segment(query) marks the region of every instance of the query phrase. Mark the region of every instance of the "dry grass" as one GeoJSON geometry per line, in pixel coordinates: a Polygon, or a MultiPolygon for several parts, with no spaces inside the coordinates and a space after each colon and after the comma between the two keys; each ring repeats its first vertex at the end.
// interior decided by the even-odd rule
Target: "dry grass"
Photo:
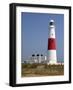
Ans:
{"type": "Polygon", "coordinates": [[[22,68],[21,72],[22,70],[21,75],[23,77],[27,77],[40,76],[53,76],[60,75],[64,75],[64,65],[54,65],[40,64],[22,64],[22,68]]]}

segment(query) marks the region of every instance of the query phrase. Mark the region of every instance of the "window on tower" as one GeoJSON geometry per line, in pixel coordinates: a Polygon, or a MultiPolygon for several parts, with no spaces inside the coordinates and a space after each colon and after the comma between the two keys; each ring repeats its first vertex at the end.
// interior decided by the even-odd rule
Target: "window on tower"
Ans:
{"type": "Polygon", "coordinates": [[[52,35],[53,37],[53,32],[52,35]]]}
{"type": "Polygon", "coordinates": [[[50,25],[54,25],[54,22],[50,22],[50,25]]]}

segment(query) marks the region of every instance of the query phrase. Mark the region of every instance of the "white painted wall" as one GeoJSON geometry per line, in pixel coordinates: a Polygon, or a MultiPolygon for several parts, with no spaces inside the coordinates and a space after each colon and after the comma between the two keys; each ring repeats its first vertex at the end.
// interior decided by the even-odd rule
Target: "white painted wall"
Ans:
{"type": "Polygon", "coordinates": [[[57,59],[56,50],[48,50],[48,63],[52,64],[56,64],[57,63],[57,59]]]}
{"type": "MultiPolygon", "coordinates": [[[[55,38],[55,25],[49,25],[49,38],[55,38]]],[[[50,23],[52,21],[51,19],[50,23]]],[[[55,22],[54,21],[54,23],[55,23],[55,22]]]]}
{"type": "Polygon", "coordinates": [[[50,25],[49,30],[49,38],[55,38],[55,27],[53,26],[52,28],[50,25]]]}
{"type": "MultiPolygon", "coordinates": [[[[73,83],[71,84],[53,85],[39,86],[31,87],[33,86],[29,87],[25,87],[13,88],[8,86],[9,78],[8,80],[9,76],[9,3],[14,2],[29,3],[47,4],[54,5],[52,4],[58,5],[62,5],[60,4],[68,6],[67,5],[69,6],[72,5],[73,8],[73,0],[0,0],[0,90],[21,90],[19,89],[24,90],[30,90],[28,89],[33,90],[38,90],[36,89],[41,90],[49,90],[47,89],[52,90],[72,90],[73,88],[73,83]]],[[[73,37],[73,30],[72,32],[72,39],[73,37]]],[[[72,42],[72,47],[73,45],[73,40],[72,42]]],[[[73,11],[72,9],[72,13],[73,15],[73,11]]],[[[73,71],[72,74],[73,76],[73,71]]],[[[73,82],[73,77],[72,80],[73,82]]],[[[72,49],[73,51],[73,48],[72,49]]],[[[72,63],[73,65],[73,62],[72,63]]],[[[73,69],[73,66],[72,67],[73,69]]]]}

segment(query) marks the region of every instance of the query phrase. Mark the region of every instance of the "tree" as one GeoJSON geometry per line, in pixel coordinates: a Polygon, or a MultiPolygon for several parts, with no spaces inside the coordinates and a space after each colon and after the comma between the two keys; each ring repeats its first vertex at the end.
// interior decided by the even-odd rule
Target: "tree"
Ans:
{"type": "Polygon", "coordinates": [[[37,54],[37,59],[39,64],[39,54],[37,54]]]}
{"type": "Polygon", "coordinates": [[[34,55],[36,54],[32,54],[32,57],[36,56],[34,55]]]}
{"type": "Polygon", "coordinates": [[[39,54],[36,55],[39,56],[39,54]]]}
{"type": "Polygon", "coordinates": [[[40,55],[43,56],[43,54],[40,55]]]}

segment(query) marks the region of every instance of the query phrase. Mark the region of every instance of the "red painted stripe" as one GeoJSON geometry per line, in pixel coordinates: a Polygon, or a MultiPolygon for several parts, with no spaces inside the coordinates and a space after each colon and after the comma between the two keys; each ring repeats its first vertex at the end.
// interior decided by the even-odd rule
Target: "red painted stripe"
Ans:
{"type": "Polygon", "coordinates": [[[48,50],[56,50],[56,40],[53,38],[49,38],[48,41],[48,50]]]}

